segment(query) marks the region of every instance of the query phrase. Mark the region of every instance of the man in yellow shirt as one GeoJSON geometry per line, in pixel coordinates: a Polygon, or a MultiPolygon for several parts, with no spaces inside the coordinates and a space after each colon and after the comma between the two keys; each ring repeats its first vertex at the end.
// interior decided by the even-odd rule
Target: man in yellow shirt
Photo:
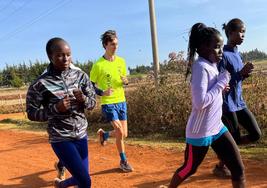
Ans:
{"type": "Polygon", "coordinates": [[[126,77],[126,64],[124,59],[116,55],[115,54],[118,47],[118,39],[115,31],[107,30],[101,37],[102,44],[105,50],[105,54],[97,60],[94,64],[90,73],[90,78],[95,88],[96,93],[101,96],[100,99],[101,100],[102,112],[105,117],[112,125],[114,129],[111,131],[104,131],[103,129],[99,129],[98,132],[100,138],[100,142],[103,146],[111,135],[116,138],[116,144],[120,157],[120,168],[125,172],[129,172],[133,171],[133,169],[127,160],[125,152],[124,138],[126,138],[128,134],[127,119],[127,106],[123,86],[128,84],[128,81],[126,77]]]}

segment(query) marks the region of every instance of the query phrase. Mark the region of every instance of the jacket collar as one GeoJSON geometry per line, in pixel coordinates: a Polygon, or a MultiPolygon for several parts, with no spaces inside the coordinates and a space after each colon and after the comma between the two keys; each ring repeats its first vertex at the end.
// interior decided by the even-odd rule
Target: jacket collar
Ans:
{"type": "Polygon", "coordinates": [[[233,47],[232,47],[228,45],[224,45],[223,50],[224,51],[237,52],[238,52],[238,50],[237,46],[233,47]]]}
{"type": "Polygon", "coordinates": [[[66,70],[62,71],[56,70],[53,65],[53,63],[50,63],[47,68],[47,73],[50,75],[54,76],[58,76],[67,75],[70,71],[72,69],[71,66],[66,70]]]}

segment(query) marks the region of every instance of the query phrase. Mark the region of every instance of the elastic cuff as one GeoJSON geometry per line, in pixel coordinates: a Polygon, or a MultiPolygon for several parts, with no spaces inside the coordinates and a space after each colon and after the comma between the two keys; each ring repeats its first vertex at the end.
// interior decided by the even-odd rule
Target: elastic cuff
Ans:
{"type": "Polygon", "coordinates": [[[59,112],[56,107],[56,105],[55,103],[52,107],[55,112],[58,113],[59,113],[59,112]]]}

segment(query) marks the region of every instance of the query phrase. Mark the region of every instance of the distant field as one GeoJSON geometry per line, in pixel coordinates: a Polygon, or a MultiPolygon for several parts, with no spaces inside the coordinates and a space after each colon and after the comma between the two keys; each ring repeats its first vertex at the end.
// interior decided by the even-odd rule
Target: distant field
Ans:
{"type": "Polygon", "coordinates": [[[267,60],[262,60],[260,61],[255,61],[254,63],[257,65],[263,65],[267,66],[267,60]]]}
{"type": "Polygon", "coordinates": [[[263,60],[261,61],[257,61],[253,62],[255,66],[255,72],[261,71],[265,73],[267,73],[267,60],[263,60]]]}
{"type": "Polygon", "coordinates": [[[0,88],[0,99],[1,97],[2,96],[9,96],[14,95],[25,94],[27,89],[27,88],[24,87],[19,89],[15,88],[0,88]]]}

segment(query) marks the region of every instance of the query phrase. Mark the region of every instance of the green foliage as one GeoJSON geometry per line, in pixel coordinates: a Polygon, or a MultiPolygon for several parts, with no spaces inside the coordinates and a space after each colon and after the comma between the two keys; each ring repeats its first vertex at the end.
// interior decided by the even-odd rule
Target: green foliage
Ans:
{"type": "MultiPolygon", "coordinates": [[[[10,66],[6,65],[6,67],[1,71],[0,72],[0,86],[5,86],[20,87],[23,85],[28,85],[44,72],[44,71],[47,67],[49,63],[47,62],[41,62],[37,60],[35,62],[29,61],[29,65],[26,65],[25,61],[22,64],[10,66]]],[[[90,70],[91,70],[93,62],[92,61],[88,61],[84,63],[82,63],[77,61],[76,60],[75,65],[79,67],[85,72],[89,75],[90,70]]]]}
{"type": "Polygon", "coordinates": [[[259,51],[257,48],[248,52],[244,52],[240,54],[242,55],[244,61],[246,62],[247,61],[251,61],[260,60],[267,59],[267,54],[265,52],[259,51]]]}
{"type": "Polygon", "coordinates": [[[130,67],[128,68],[130,75],[143,74],[145,74],[154,69],[152,68],[154,67],[150,66],[140,65],[139,67],[138,65],[134,68],[130,68],[130,67]]]}
{"type": "Polygon", "coordinates": [[[78,61],[77,61],[74,63],[75,65],[76,66],[83,70],[83,71],[89,75],[90,72],[93,65],[93,62],[88,60],[87,62],[83,63],[82,63],[78,61]]]}
{"type": "Polygon", "coordinates": [[[12,72],[11,74],[12,80],[10,82],[12,87],[19,88],[23,86],[23,82],[21,78],[20,80],[20,77],[17,76],[15,72],[12,72]]]}

